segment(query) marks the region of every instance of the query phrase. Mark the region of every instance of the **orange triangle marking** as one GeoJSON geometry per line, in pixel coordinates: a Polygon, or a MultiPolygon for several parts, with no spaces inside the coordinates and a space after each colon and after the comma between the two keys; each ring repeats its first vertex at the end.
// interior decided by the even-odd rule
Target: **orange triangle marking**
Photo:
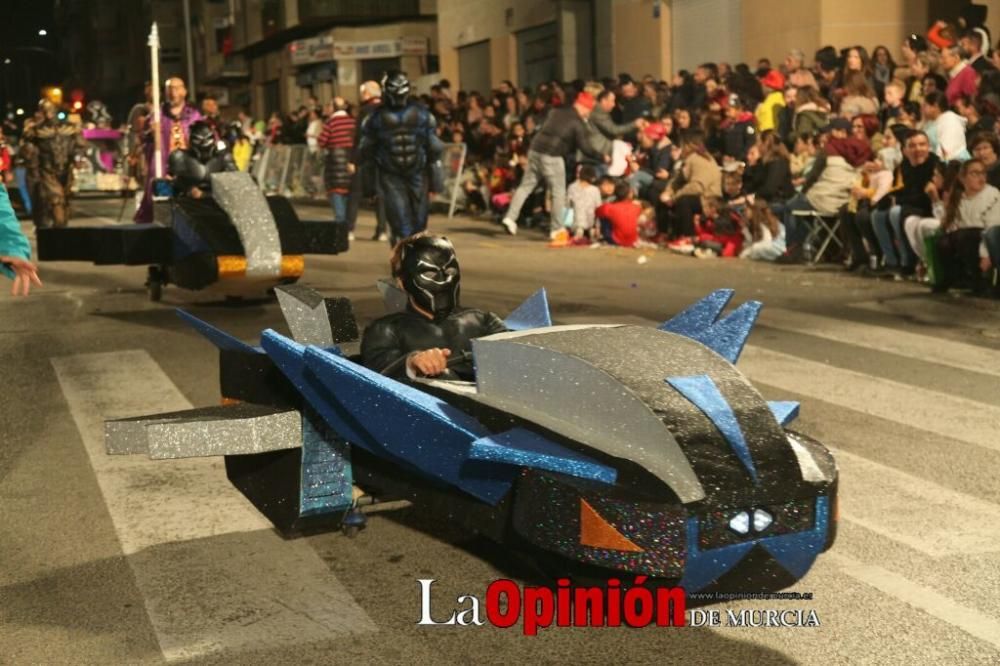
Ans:
{"type": "Polygon", "coordinates": [[[623,551],[641,552],[644,550],[635,544],[623,535],[595,511],[585,500],[581,497],[580,532],[580,541],[581,545],[598,548],[623,551]]]}

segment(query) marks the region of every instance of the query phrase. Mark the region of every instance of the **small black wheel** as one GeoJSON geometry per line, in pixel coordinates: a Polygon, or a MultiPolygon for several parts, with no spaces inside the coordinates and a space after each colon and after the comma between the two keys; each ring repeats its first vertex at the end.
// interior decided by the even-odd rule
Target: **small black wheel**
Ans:
{"type": "Polygon", "coordinates": [[[343,525],[341,529],[343,534],[348,538],[354,538],[361,532],[361,527],[353,525],[343,525]]]}
{"type": "Polygon", "coordinates": [[[341,526],[341,530],[347,537],[352,538],[356,537],[359,532],[365,528],[367,521],[365,516],[355,505],[344,515],[341,526]]]}

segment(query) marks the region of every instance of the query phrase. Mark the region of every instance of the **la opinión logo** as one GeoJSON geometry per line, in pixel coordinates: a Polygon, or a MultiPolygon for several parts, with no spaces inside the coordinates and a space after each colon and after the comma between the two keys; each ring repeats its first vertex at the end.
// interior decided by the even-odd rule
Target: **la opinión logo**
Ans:
{"type": "Polygon", "coordinates": [[[572,587],[570,579],[560,578],[555,589],[542,586],[527,586],[522,589],[516,582],[508,579],[496,580],[487,587],[484,605],[477,595],[458,595],[450,616],[442,620],[442,613],[432,613],[431,591],[436,579],[418,579],[421,592],[421,614],[418,626],[482,626],[487,622],[496,627],[510,628],[523,618],[523,634],[535,636],[539,628],[558,627],[583,627],[620,626],[623,622],[630,627],[661,626],[685,626],[686,594],[682,587],[645,588],[647,576],[637,576],[630,587],[623,591],[620,579],[610,578],[604,586],[572,587]],[[481,616],[484,606],[486,619],[481,616]]]}

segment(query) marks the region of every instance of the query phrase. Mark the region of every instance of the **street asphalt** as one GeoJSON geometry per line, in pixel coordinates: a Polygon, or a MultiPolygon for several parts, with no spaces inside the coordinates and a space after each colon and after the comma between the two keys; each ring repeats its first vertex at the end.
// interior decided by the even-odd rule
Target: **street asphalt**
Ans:
{"type": "MultiPolygon", "coordinates": [[[[801,400],[798,428],[833,449],[841,472],[839,541],[792,590],[812,593],[813,599],[721,602],[722,627],[548,628],[529,638],[520,628],[420,626],[420,579],[434,579],[432,615],[446,619],[463,593],[483,597],[490,581],[507,577],[530,583],[530,572],[520,560],[434,516],[403,507],[376,512],[356,539],[330,532],[283,540],[227,482],[221,462],[110,458],[102,453],[102,419],[219,404],[217,353],[173,314],[179,306],[255,345],[263,328],[285,329],[276,302],[268,297],[229,304],[217,295],[167,288],[160,304],[147,300],[142,267],[99,267],[82,263],[42,263],[43,286],[26,299],[0,298],[0,664],[224,663],[228,664],[477,663],[833,664],[1000,664],[1000,396],[1000,303],[959,295],[933,296],[924,285],[861,278],[831,266],[776,266],[733,260],[700,260],[653,250],[550,248],[537,230],[509,237],[492,221],[434,215],[430,228],[451,237],[460,255],[463,303],[505,315],[544,285],[556,323],[659,323],[717,287],[736,288],[735,304],[754,298],[766,305],[739,365],[769,399],[801,400]],[[820,627],[727,627],[727,609],[815,610],[820,627]]],[[[327,295],[350,297],[361,326],[383,312],[375,280],[388,274],[388,245],[372,240],[373,220],[363,213],[351,251],[339,256],[308,256],[303,283],[327,295]]],[[[115,200],[77,201],[74,225],[114,223],[121,207],[115,200]]],[[[329,219],[325,206],[298,205],[301,218],[329,219]]]]}

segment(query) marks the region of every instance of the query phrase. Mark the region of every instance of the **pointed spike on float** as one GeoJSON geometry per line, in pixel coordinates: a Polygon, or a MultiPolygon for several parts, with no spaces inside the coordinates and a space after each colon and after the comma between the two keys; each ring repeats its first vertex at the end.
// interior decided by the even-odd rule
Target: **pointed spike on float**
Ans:
{"type": "Polygon", "coordinates": [[[694,338],[714,324],[723,310],[731,300],[734,293],[734,289],[718,289],[701,299],[658,327],[660,330],[694,338]]]}
{"type": "Polygon", "coordinates": [[[699,335],[692,336],[731,362],[736,363],[759,315],[763,304],[758,301],[747,301],[721,320],[699,335]]]}
{"type": "Polygon", "coordinates": [[[213,326],[182,309],[176,308],[177,315],[220,350],[256,354],[264,354],[263,350],[249,345],[226,332],[213,326]]]}
{"type": "Polygon", "coordinates": [[[553,326],[545,288],[543,287],[527,298],[509,314],[505,321],[506,328],[516,331],[553,326]]]}
{"type": "Polygon", "coordinates": [[[780,425],[785,426],[795,420],[799,415],[800,403],[793,401],[768,401],[768,405],[772,413],[780,425]]]}
{"type": "Polygon", "coordinates": [[[408,297],[405,291],[401,289],[394,283],[385,279],[380,279],[375,283],[383,299],[383,303],[386,314],[390,314],[405,311],[408,304],[408,297]]]}

